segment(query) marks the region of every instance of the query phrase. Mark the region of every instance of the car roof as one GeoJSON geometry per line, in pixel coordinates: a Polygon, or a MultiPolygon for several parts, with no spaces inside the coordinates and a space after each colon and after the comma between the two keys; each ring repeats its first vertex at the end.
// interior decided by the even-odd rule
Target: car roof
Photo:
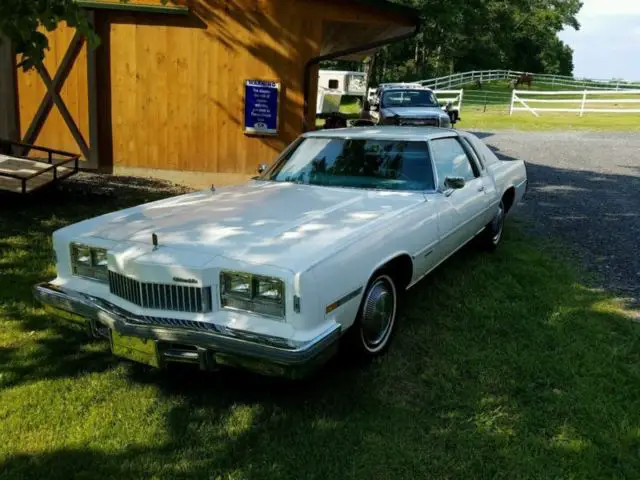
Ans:
{"type": "Polygon", "coordinates": [[[391,83],[389,84],[384,84],[380,85],[380,90],[419,90],[432,91],[432,89],[423,85],[414,83],[391,83]]]}
{"type": "Polygon", "coordinates": [[[458,130],[436,127],[421,126],[417,127],[393,126],[379,126],[377,127],[355,127],[336,129],[317,130],[303,134],[304,137],[312,138],[316,137],[333,138],[367,139],[424,141],[436,138],[458,136],[458,130]]]}

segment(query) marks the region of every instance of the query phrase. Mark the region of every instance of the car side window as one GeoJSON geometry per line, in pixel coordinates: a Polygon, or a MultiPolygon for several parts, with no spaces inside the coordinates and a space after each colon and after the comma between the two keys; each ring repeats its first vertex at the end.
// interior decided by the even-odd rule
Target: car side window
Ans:
{"type": "Polygon", "coordinates": [[[439,188],[444,189],[444,182],[446,177],[462,177],[468,182],[479,176],[479,172],[474,167],[465,150],[459,140],[452,137],[447,138],[435,139],[430,142],[433,155],[433,159],[436,169],[438,177],[439,188]]]}
{"type": "Polygon", "coordinates": [[[460,137],[468,153],[482,170],[485,170],[485,165],[483,160],[481,156],[475,149],[468,139],[464,137],[460,137]]]}

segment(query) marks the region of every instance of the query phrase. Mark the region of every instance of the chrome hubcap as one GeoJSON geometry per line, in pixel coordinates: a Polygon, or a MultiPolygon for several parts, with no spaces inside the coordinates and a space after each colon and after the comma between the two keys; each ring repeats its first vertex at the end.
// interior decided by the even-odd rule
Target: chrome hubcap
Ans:
{"type": "Polygon", "coordinates": [[[371,286],[367,293],[362,313],[361,325],[362,337],[366,347],[370,350],[375,351],[381,349],[384,345],[390,334],[395,316],[396,305],[395,292],[394,288],[390,281],[384,278],[380,278],[371,286]]]}
{"type": "Polygon", "coordinates": [[[497,244],[500,240],[502,233],[504,221],[504,208],[501,202],[498,212],[494,218],[492,222],[492,229],[493,235],[492,239],[494,244],[497,244]]]}

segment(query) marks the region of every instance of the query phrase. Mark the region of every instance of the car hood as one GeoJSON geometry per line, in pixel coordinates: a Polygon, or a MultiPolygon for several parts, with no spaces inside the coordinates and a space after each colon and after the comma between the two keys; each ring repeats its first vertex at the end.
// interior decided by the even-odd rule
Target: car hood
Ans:
{"type": "Polygon", "coordinates": [[[283,183],[254,181],[244,185],[224,188],[214,192],[208,190],[171,198],[109,214],[101,220],[96,218],[85,235],[117,242],[134,242],[151,245],[153,233],[157,235],[159,245],[177,249],[187,249],[201,253],[210,258],[218,255],[251,263],[272,265],[296,270],[329,254],[369,231],[377,223],[384,223],[386,218],[424,201],[424,196],[417,192],[398,192],[325,187],[283,183]]]}
{"type": "Polygon", "coordinates": [[[405,118],[418,118],[437,117],[444,114],[443,110],[438,107],[394,107],[390,108],[384,108],[381,113],[386,117],[399,116],[405,118]]]}

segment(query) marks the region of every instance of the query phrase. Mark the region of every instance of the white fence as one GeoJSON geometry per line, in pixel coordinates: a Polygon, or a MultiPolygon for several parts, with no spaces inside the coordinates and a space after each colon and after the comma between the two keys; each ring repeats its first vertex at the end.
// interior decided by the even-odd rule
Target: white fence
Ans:
{"type": "Polygon", "coordinates": [[[510,77],[511,73],[507,70],[485,70],[481,71],[476,71],[464,72],[415,82],[432,89],[443,88],[450,88],[464,85],[474,83],[479,80],[482,82],[496,80],[502,80],[510,77]]]}
{"type": "Polygon", "coordinates": [[[437,97],[438,101],[441,105],[445,105],[451,101],[453,107],[457,108],[460,112],[462,109],[462,105],[464,92],[463,88],[458,90],[434,90],[434,92],[437,97]],[[446,96],[440,96],[444,94],[446,96]]]}
{"type": "Polygon", "coordinates": [[[578,113],[581,117],[585,113],[640,113],[640,108],[621,108],[622,105],[636,104],[640,107],[640,89],[636,90],[610,90],[556,91],[513,90],[509,112],[510,116],[516,111],[527,111],[539,118],[539,112],[559,112],[578,113]],[[591,105],[603,105],[600,109],[591,105]],[[547,98],[561,96],[565,98],[547,98]],[[543,106],[535,106],[535,104],[543,104],[543,106]],[[573,109],[571,105],[577,105],[573,109]],[[614,95],[614,98],[607,98],[614,95]],[[634,96],[636,98],[628,98],[634,96]]]}
{"type": "MultiPolygon", "coordinates": [[[[640,89],[640,81],[629,81],[617,79],[583,79],[567,76],[536,73],[530,73],[533,77],[533,84],[541,84],[555,86],[563,86],[594,90],[609,90],[640,89]]],[[[498,80],[514,79],[525,73],[520,71],[497,69],[495,70],[483,70],[463,72],[416,82],[431,88],[451,88],[474,83],[478,81],[483,82],[498,80]]]]}

